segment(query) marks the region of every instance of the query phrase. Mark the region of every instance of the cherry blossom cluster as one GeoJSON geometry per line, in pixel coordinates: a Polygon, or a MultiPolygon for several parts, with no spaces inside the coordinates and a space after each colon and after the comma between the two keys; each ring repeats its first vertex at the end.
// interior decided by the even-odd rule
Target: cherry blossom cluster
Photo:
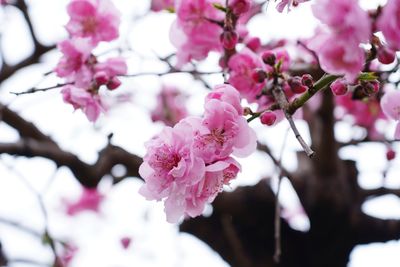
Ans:
{"type": "Polygon", "coordinates": [[[192,217],[200,215],[203,211],[206,203],[212,202],[220,191],[236,176],[240,169],[240,164],[231,156],[245,157],[251,154],[256,148],[256,134],[249,126],[243,115],[243,109],[240,104],[240,95],[236,89],[228,84],[224,84],[217,87],[206,96],[204,107],[205,111],[203,117],[187,117],[179,122],[173,127],[165,127],[163,131],[146,143],[147,152],[144,157],[144,161],[140,167],[139,172],[145,183],[139,192],[149,200],[165,200],[165,210],[168,222],[176,222],[184,215],[192,217]]]}
{"type": "Polygon", "coordinates": [[[81,109],[90,121],[96,121],[102,111],[107,110],[101,95],[100,88],[104,85],[108,90],[113,90],[119,87],[121,83],[117,76],[127,74],[127,66],[124,59],[119,57],[111,58],[102,61],[92,53],[100,41],[109,42],[119,37],[118,29],[120,21],[120,14],[113,4],[110,0],[72,0],[67,7],[67,9],[70,19],[66,26],[66,28],[69,34],[69,38],[59,43],[58,47],[62,54],[61,58],[55,69],[56,74],[60,77],[65,78],[67,85],[63,87],[62,92],[64,101],[71,104],[76,109],[81,109]]]}

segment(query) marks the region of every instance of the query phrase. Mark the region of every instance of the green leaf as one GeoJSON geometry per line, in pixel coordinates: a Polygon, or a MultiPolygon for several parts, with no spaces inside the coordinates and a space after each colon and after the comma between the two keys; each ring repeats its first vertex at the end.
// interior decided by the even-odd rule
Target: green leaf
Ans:
{"type": "Polygon", "coordinates": [[[359,80],[362,81],[372,81],[377,79],[379,77],[373,72],[362,72],[358,77],[359,80]]]}
{"type": "Polygon", "coordinates": [[[217,9],[221,11],[226,13],[227,11],[226,7],[225,7],[218,3],[213,3],[213,6],[217,9]]]}

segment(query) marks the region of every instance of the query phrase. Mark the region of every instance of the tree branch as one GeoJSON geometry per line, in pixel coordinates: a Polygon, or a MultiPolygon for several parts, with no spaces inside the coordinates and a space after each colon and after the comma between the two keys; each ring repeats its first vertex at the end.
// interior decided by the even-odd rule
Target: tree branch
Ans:
{"type": "Polygon", "coordinates": [[[390,194],[400,197],[400,189],[393,189],[384,187],[381,187],[373,189],[368,189],[360,190],[363,199],[364,199],[372,197],[376,197],[385,195],[390,194]]]}
{"type": "Polygon", "coordinates": [[[29,122],[13,111],[3,105],[0,109],[0,115],[2,115],[3,121],[20,132],[21,138],[18,142],[12,143],[0,143],[0,153],[6,153],[12,155],[31,157],[37,156],[46,158],[54,162],[58,167],[63,166],[67,166],[72,172],[80,183],[87,187],[96,187],[104,175],[110,174],[113,167],[118,164],[125,165],[127,172],[125,177],[119,177],[118,181],[123,178],[130,176],[139,177],[138,169],[142,162],[141,158],[119,147],[109,143],[104,149],[99,152],[99,156],[97,162],[92,165],[86,163],[80,160],[77,156],[70,152],[64,150],[48,136],[43,133],[33,124],[29,122]]]}
{"type": "Polygon", "coordinates": [[[353,221],[352,226],[352,231],[354,238],[355,244],[367,244],[375,242],[386,242],[391,240],[395,240],[400,238],[400,220],[392,219],[381,219],[367,215],[361,212],[353,221]]]}

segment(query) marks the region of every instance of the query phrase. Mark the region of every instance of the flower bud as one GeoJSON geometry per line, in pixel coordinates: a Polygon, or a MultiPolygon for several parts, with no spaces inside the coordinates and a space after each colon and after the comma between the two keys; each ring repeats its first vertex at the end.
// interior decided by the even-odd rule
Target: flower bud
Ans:
{"type": "Polygon", "coordinates": [[[389,148],[386,153],[386,157],[388,161],[390,161],[394,159],[396,155],[396,153],[393,149],[389,148]]]}
{"type": "Polygon", "coordinates": [[[344,80],[342,79],[338,79],[334,81],[330,86],[331,89],[333,94],[337,96],[339,96],[343,95],[347,93],[348,87],[344,80]]]}
{"type": "Polygon", "coordinates": [[[369,95],[376,94],[379,90],[380,86],[380,82],[377,80],[373,80],[375,81],[371,81],[364,83],[366,84],[361,84],[363,85],[363,89],[365,93],[365,94],[369,95]]]}
{"type": "Polygon", "coordinates": [[[238,41],[238,34],[235,32],[231,30],[224,30],[224,31],[220,36],[220,40],[222,44],[225,49],[230,50],[234,49],[238,41]]]}
{"type": "Polygon", "coordinates": [[[260,69],[254,69],[252,73],[252,77],[253,81],[257,82],[255,83],[260,83],[264,82],[267,77],[267,73],[264,70],[260,69]]]}
{"type": "Polygon", "coordinates": [[[251,37],[253,38],[249,38],[246,42],[246,46],[253,51],[257,51],[261,46],[261,40],[257,37],[251,37]]]}
{"type": "Polygon", "coordinates": [[[275,64],[276,60],[276,56],[274,52],[270,50],[266,51],[262,54],[262,59],[265,64],[272,66],[275,64]]]}
{"type": "Polygon", "coordinates": [[[314,80],[313,82],[313,77],[309,74],[304,74],[301,79],[301,81],[303,85],[309,87],[307,88],[312,88],[313,86],[314,80]]]}
{"type": "Polygon", "coordinates": [[[113,77],[112,80],[111,78],[107,84],[107,88],[110,90],[113,90],[117,88],[121,85],[121,81],[116,77],[113,77]]]}
{"type": "Polygon", "coordinates": [[[260,118],[261,123],[270,126],[272,126],[275,122],[277,118],[275,113],[270,111],[267,111],[262,114],[260,118]]]}
{"type": "Polygon", "coordinates": [[[106,72],[102,71],[101,71],[94,73],[94,77],[93,77],[97,85],[104,85],[108,83],[109,79],[109,78],[106,72]]]}
{"type": "Polygon", "coordinates": [[[396,56],[395,52],[391,49],[387,47],[380,47],[378,50],[377,57],[378,55],[378,61],[383,64],[390,64],[394,62],[396,56]]]}
{"type": "Polygon", "coordinates": [[[229,7],[236,16],[238,16],[250,10],[251,2],[250,0],[231,0],[229,6],[229,7]]]}
{"type": "Polygon", "coordinates": [[[296,76],[295,77],[291,77],[288,81],[288,83],[291,89],[294,93],[299,94],[304,93],[308,88],[302,84],[302,81],[300,77],[296,76]]]}

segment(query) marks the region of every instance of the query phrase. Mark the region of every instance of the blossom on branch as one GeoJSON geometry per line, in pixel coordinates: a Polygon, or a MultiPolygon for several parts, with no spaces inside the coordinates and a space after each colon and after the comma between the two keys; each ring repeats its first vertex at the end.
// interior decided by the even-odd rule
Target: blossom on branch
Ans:
{"type": "Polygon", "coordinates": [[[72,0],[67,7],[67,9],[70,19],[66,26],[66,28],[70,35],[74,37],[88,37],[94,45],[101,41],[111,41],[119,37],[120,12],[115,7],[111,0],[72,0]]]}
{"type": "Polygon", "coordinates": [[[362,69],[365,61],[364,50],[360,47],[360,43],[368,42],[371,32],[371,23],[367,12],[360,8],[357,0],[318,0],[313,4],[312,9],[314,16],[327,26],[327,29],[322,29],[313,39],[308,46],[317,53],[320,63],[322,69],[331,74],[345,75],[346,79],[351,82],[355,80],[362,69]]]}
{"type": "Polygon", "coordinates": [[[389,0],[379,17],[377,22],[377,26],[378,30],[382,31],[383,34],[390,47],[395,50],[400,50],[400,18],[399,20],[400,14],[400,0],[389,0]]]}
{"type": "Polygon", "coordinates": [[[222,191],[222,187],[235,177],[240,169],[240,165],[230,156],[246,157],[256,150],[256,134],[248,125],[240,105],[240,95],[231,85],[220,85],[206,97],[204,117],[188,117],[182,120],[173,127],[167,127],[158,135],[146,143],[147,152],[139,171],[146,183],[140,190],[141,194],[150,200],[165,200],[165,210],[168,222],[176,222],[184,215],[195,217],[202,213],[205,203],[211,203],[219,192],[222,191]]]}

